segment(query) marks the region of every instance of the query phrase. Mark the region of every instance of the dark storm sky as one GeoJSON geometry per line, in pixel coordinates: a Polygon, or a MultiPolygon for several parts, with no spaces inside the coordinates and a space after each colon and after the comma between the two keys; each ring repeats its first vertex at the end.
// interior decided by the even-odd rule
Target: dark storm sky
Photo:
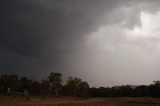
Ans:
{"type": "Polygon", "coordinates": [[[72,76],[76,76],[88,81],[91,86],[111,86],[125,84],[148,84],[155,80],[159,80],[160,72],[160,64],[159,66],[160,58],[160,25],[157,24],[160,23],[160,0],[83,0],[1,0],[0,5],[0,74],[8,74],[15,73],[19,75],[34,77],[36,79],[42,78],[48,75],[51,71],[56,72],[61,72],[65,77],[72,76]]]}

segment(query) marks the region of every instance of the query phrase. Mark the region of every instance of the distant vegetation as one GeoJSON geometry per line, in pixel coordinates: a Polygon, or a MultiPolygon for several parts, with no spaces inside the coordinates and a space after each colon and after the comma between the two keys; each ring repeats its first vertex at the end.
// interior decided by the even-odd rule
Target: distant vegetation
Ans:
{"type": "Polygon", "coordinates": [[[25,96],[27,100],[28,98],[29,100],[29,96],[41,96],[45,101],[45,97],[48,96],[68,96],[80,98],[95,97],[120,97],[124,96],[129,97],[160,97],[160,81],[154,81],[154,83],[148,86],[144,85],[134,87],[129,85],[112,87],[112,88],[106,87],[108,88],[104,87],[94,88],[95,87],[90,88],[88,83],[80,78],[74,77],[69,77],[64,85],[63,83],[62,85],[62,75],[61,73],[57,73],[51,72],[47,78],[40,80],[42,81],[37,81],[30,79],[26,77],[18,77],[20,76],[14,74],[10,75],[1,75],[0,78],[0,93],[1,95],[20,96],[25,96]]]}
{"type": "Polygon", "coordinates": [[[46,96],[70,96],[83,98],[87,98],[89,95],[89,86],[87,82],[82,80],[81,78],[73,77],[69,77],[67,80],[65,85],[62,84],[62,75],[61,73],[57,73],[51,72],[49,76],[45,79],[40,80],[42,81],[37,81],[30,79],[26,77],[19,77],[19,76],[14,74],[10,75],[1,75],[0,78],[0,94],[3,95],[18,96],[26,96],[27,99],[30,99],[27,97],[32,96],[42,96],[42,97],[44,100],[46,96]]]}

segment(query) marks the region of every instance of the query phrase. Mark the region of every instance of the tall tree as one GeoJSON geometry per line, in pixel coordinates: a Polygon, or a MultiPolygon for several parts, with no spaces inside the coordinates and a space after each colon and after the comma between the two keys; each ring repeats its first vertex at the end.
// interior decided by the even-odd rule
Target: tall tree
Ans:
{"type": "Polygon", "coordinates": [[[50,85],[48,80],[46,79],[42,79],[41,82],[41,91],[42,99],[45,100],[45,98],[49,93],[49,89],[50,85]]]}
{"type": "Polygon", "coordinates": [[[8,82],[9,76],[5,74],[0,76],[0,81],[1,91],[4,95],[5,94],[8,92],[9,84],[9,80],[8,82]]]}
{"type": "Polygon", "coordinates": [[[78,89],[79,87],[78,92],[78,96],[82,98],[87,98],[87,97],[89,93],[89,84],[85,81],[83,81],[80,83],[78,89]]]}
{"type": "Polygon", "coordinates": [[[9,82],[10,87],[9,87],[11,92],[10,92],[12,95],[17,91],[19,90],[19,80],[18,75],[13,74],[11,75],[10,75],[8,80],[9,82]]]}
{"type": "Polygon", "coordinates": [[[49,76],[48,77],[50,85],[51,91],[54,91],[55,92],[55,96],[58,96],[58,92],[59,90],[62,86],[61,82],[62,84],[62,74],[61,73],[57,73],[51,72],[49,76]]]}
{"type": "Polygon", "coordinates": [[[82,81],[82,79],[74,77],[68,77],[67,84],[68,89],[69,87],[70,95],[76,97],[77,95],[77,90],[78,90],[80,86],[79,86],[82,81]]]}

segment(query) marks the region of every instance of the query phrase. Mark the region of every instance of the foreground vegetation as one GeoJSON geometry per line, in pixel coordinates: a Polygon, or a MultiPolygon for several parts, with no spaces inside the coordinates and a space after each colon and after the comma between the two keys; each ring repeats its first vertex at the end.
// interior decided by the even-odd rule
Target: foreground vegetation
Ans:
{"type": "Polygon", "coordinates": [[[46,96],[66,96],[81,97],[85,98],[88,96],[89,90],[89,86],[87,82],[82,80],[82,79],[74,77],[69,77],[67,80],[65,85],[62,85],[62,74],[60,73],[55,73],[51,72],[49,76],[45,79],[40,80],[42,81],[37,81],[30,79],[26,77],[18,77],[18,76],[14,74],[10,75],[1,75],[0,78],[0,93],[1,95],[14,96],[25,96],[27,100],[28,98],[29,100],[29,96],[42,96],[45,101],[45,99],[46,96]]]}
{"type": "Polygon", "coordinates": [[[1,75],[0,78],[0,95],[6,96],[10,96],[14,97],[21,96],[25,97],[26,100],[29,100],[31,96],[40,96],[42,100],[45,100],[47,96],[48,97],[67,97],[82,98],[86,98],[91,97],[89,98],[96,97],[160,97],[160,81],[154,81],[154,83],[148,86],[144,85],[133,87],[129,85],[118,86],[109,88],[110,87],[104,87],[94,88],[89,87],[89,85],[85,80],[84,82],[81,78],[73,77],[68,77],[65,84],[62,84],[62,75],[61,73],[57,73],[51,72],[46,78],[41,80],[42,81],[38,81],[24,77],[18,77],[20,76],[14,74],[10,75],[1,75]]]}

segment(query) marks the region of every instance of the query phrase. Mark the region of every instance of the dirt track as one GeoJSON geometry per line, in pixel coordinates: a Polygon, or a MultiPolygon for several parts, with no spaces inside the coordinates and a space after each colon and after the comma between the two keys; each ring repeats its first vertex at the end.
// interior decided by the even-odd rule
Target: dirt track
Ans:
{"type": "Polygon", "coordinates": [[[25,98],[21,97],[14,97],[0,96],[0,106],[160,106],[160,99],[158,98],[127,98],[123,97],[119,98],[96,98],[84,99],[86,100],[64,97],[59,98],[49,97],[45,100],[43,100],[39,97],[30,97],[30,100],[25,100],[25,98]]]}

